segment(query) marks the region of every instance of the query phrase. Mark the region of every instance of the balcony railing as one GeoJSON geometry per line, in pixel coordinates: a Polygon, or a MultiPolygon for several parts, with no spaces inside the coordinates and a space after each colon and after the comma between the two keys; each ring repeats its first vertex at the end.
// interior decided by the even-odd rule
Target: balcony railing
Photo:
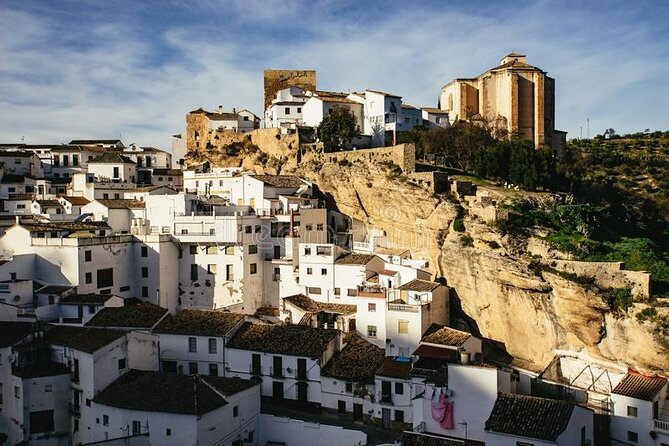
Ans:
{"type": "Polygon", "coordinates": [[[421,310],[419,306],[404,304],[393,304],[389,303],[388,306],[388,311],[408,312],[413,313],[417,313],[421,310]]]}
{"type": "Polygon", "coordinates": [[[669,421],[657,420],[656,418],[654,421],[654,430],[657,431],[661,432],[665,434],[669,434],[669,421]]]}

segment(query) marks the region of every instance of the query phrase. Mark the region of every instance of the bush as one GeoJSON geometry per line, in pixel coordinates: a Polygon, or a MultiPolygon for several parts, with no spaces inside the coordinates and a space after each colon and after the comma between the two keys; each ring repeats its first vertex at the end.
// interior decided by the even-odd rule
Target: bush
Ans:
{"type": "Polygon", "coordinates": [[[638,322],[642,324],[646,321],[653,318],[657,315],[657,311],[655,308],[651,307],[647,307],[642,310],[635,315],[636,318],[638,322]]]}
{"type": "Polygon", "coordinates": [[[461,246],[466,247],[472,247],[474,244],[474,240],[471,236],[465,235],[464,235],[460,237],[460,242],[461,246]]]}
{"type": "Polygon", "coordinates": [[[610,288],[602,289],[602,298],[612,312],[619,315],[627,312],[627,310],[633,305],[633,299],[630,286],[623,288],[610,288]]]}
{"type": "Polygon", "coordinates": [[[464,232],[465,230],[464,219],[461,217],[459,217],[453,220],[453,230],[457,232],[464,232]]]}
{"type": "Polygon", "coordinates": [[[486,241],[486,242],[491,249],[497,249],[501,247],[496,241],[486,241]]]}

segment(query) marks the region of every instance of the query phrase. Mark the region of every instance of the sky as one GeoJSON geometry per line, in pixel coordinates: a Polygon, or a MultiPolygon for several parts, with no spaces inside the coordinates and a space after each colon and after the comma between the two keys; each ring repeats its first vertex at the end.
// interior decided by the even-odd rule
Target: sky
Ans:
{"type": "Polygon", "coordinates": [[[315,69],[320,90],[357,91],[368,88],[386,91],[402,96],[403,101],[415,106],[435,106],[441,87],[456,77],[473,77],[498,64],[501,58],[512,51],[527,54],[527,62],[538,67],[556,79],[556,128],[568,131],[568,137],[587,136],[589,118],[590,137],[612,127],[620,133],[669,129],[669,1],[570,1],[469,1],[253,0],[71,0],[0,0],[0,143],[59,144],[75,139],[122,139],[124,143],[171,149],[171,135],[184,132],[186,112],[199,108],[249,109],[262,117],[263,69],[315,69]]]}

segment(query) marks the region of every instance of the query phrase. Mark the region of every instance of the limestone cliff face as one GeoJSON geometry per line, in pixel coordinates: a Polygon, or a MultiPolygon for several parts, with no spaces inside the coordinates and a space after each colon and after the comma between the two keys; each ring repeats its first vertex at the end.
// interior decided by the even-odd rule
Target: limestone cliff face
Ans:
{"type": "Polygon", "coordinates": [[[591,355],[646,369],[669,370],[669,350],[652,334],[650,326],[640,324],[632,317],[618,319],[611,315],[599,295],[557,275],[545,272],[538,276],[529,270],[527,261],[519,258],[516,247],[511,248],[512,241],[501,237],[497,230],[474,219],[465,218],[466,232],[462,234],[451,230],[452,221],[458,216],[458,204],[438,199],[428,191],[388,177],[388,173],[373,166],[356,166],[344,168],[328,163],[319,171],[311,171],[303,166],[294,172],[315,182],[323,192],[330,195],[340,210],[368,226],[384,229],[395,246],[410,249],[414,257],[429,259],[431,272],[438,276],[444,276],[457,295],[465,313],[474,320],[482,335],[504,342],[511,354],[545,365],[553,356],[555,349],[586,351],[591,355]],[[463,246],[461,238],[464,234],[473,238],[473,246],[463,246]]]}

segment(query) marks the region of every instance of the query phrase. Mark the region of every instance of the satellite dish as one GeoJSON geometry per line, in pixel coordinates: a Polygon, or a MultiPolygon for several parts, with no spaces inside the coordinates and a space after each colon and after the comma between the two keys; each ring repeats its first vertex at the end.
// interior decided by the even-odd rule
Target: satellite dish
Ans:
{"type": "Polygon", "coordinates": [[[8,362],[11,364],[15,363],[17,358],[15,354],[10,354],[8,357],[8,362]]]}

